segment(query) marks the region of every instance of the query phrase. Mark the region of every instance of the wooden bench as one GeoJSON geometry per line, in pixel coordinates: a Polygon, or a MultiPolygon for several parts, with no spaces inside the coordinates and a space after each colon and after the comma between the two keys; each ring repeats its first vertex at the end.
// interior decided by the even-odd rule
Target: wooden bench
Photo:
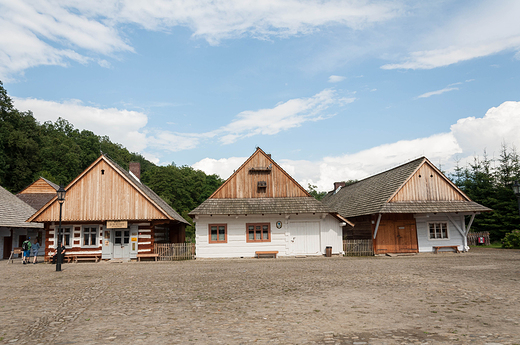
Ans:
{"type": "Polygon", "coordinates": [[[143,253],[141,254],[137,254],[137,261],[140,262],[141,260],[141,258],[155,258],[155,261],[158,261],[159,254],[157,253],[143,253]]]}
{"type": "Polygon", "coordinates": [[[279,251],[256,251],[255,253],[258,259],[259,258],[263,257],[268,258],[274,258],[276,259],[278,252],[279,251]]]}
{"type": "Polygon", "coordinates": [[[14,258],[12,257],[16,254],[21,255],[23,254],[22,248],[20,247],[15,247],[11,252],[10,256],[7,263],[14,263],[14,258]]]}
{"type": "Polygon", "coordinates": [[[434,254],[437,254],[440,248],[441,249],[446,248],[453,249],[456,253],[460,253],[458,246],[454,245],[455,246],[435,246],[431,247],[434,249],[434,254]]]}
{"type": "Polygon", "coordinates": [[[79,261],[94,261],[95,263],[99,262],[100,258],[101,258],[101,254],[74,254],[73,256],[72,254],[73,260],[73,262],[76,263],[79,261]]]}

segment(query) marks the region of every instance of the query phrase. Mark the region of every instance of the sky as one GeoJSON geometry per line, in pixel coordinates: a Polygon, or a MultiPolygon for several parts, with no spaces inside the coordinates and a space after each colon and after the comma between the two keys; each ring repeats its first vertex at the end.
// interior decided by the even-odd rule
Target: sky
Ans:
{"type": "Polygon", "coordinates": [[[520,148],[520,1],[469,1],[267,0],[157,1],[121,0],[0,0],[0,78],[18,110],[31,110],[39,123],[65,118],[77,128],[105,136],[159,165],[187,165],[227,179],[259,146],[303,186],[314,185],[321,191],[331,190],[335,181],[361,179],[424,156],[447,173],[485,153],[491,158],[499,156],[501,147],[520,148]]]}

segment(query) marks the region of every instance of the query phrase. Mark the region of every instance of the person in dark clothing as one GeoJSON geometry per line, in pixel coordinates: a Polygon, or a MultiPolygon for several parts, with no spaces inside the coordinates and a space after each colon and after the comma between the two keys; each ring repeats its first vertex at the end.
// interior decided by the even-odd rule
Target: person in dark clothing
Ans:
{"type": "MultiPolygon", "coordinates": [[[[60,248],[59,246],[61,257],[61,262],[63,262],[63,258],[65,254],[66,250],[65,246],[62,244],[60,248]]],[[[51,262],[52,264],[56,264],[57,262],[58,253],[58,249],[57,249],[55,254],[52,257],[51,262]]]]}

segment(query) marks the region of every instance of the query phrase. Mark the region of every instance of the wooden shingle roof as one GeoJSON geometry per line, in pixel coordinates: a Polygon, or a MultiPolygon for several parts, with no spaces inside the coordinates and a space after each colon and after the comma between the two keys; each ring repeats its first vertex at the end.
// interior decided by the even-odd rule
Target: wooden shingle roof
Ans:
{"type": "MultiPolygon", "coordinates": [[[[353,217],[381,213],[427,213],[450,212],[482,212],[491,211],[490,209],[472,201],[424,157],[421,157],[405,164],[362,180],[336,191],[329,192],[323,199],[323,203],[344,217],[353,217]],[[421,193],[414,190],[422,188],[411,179],[415,176],[421,178],[418,172],[425,165],[431,172],[431,178],[436,178],[436,182],[442,186],[450,196],[444,199],[438,195],[415,197],[421,193]],[[406,197],[398,193],[406,189],[406,197]]],[[[422,176],[423,180],[430,176],[422,176]]]]}
{"type": "Polygon", "coordinates": [[[199,206],[189,213],[190,216],[201,215],[224,215],[269,214],[319,213],[329,213],[329,208],[324,205],[313,197],[293,197],[291,198],[255,198],[233,199],[208,199],[199,206]]]}
{"type": "Polygon", "coordinates": [[[30,206],[2,187],[0,187],[0,227],[34,228],[42,228],[44,225],[37,223],[24,222],[37,211],[37,210],[30,206]]]}

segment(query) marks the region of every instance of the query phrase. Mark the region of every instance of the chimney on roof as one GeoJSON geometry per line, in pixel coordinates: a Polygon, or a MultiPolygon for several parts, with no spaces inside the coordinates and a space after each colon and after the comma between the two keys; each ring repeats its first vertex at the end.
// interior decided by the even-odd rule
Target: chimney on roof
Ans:
{"type": "Polygon", "coordinates": [[[130,162],[129,165],[129,171],[134,175],[140,180],[140,176],[141,170],[140,163],[138,162],[130,162]]]}
{"type": "Polygon", "coordinates": [[[270,153],[266,155],[269,156],[267,157],[271,158],[271,154],[270,153]]]}
{"type": "Polygon", "coordinates": [[[344,181],[342,182],[334,182],[334,191],[335,191],[340,187],[345,187],[345,183],[344,181]]]}

